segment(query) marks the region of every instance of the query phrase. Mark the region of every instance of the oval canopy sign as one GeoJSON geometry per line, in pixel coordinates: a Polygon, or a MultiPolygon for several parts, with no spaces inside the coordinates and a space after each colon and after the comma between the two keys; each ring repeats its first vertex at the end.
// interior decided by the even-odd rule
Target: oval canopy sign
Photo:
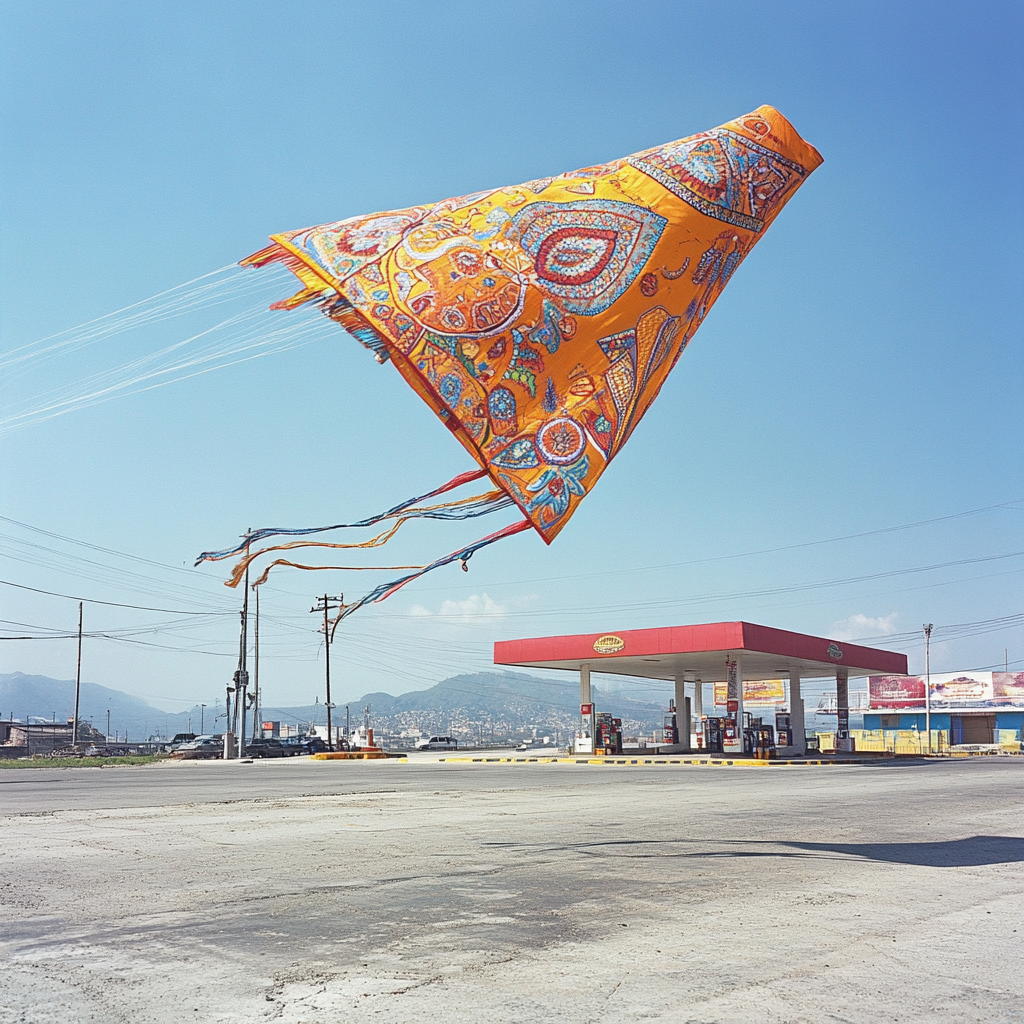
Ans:
{"type": "Polygon", "coordinates": [[[623,639],[614,635],[605,635],[598,638],[593,644],[593,648],[596,653],[604,655],[616,653],[624,649],[625,643],[623,639]]]}
{"type": "Polygon", "coordinates": [[[829,645],[827,652],[829,658],[833,660],[841,660],[843,657],[843,653],[841,648],[834,642],[829,645]]]}

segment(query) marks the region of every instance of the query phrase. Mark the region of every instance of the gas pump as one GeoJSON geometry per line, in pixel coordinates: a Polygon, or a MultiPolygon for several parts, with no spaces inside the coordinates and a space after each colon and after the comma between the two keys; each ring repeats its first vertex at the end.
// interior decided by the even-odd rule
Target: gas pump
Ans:
{"type": "Polygon", "coordinates": [[[704,745],[709,753],[724,753],[724,739],[725,723],[731,720],[713,717],[709,717],[704,720],[704,745]]]}
{"type": "Polygon", "coordinates": [[[726,745],[735,744],[737,741],[737,735],[738,731],[735,719],[730,717],[721,720],[722,724],[722,730],[721,732],[723,747],[722,753],[726,745]]]}
{"type": "Polygon", "coordinates": [[[622,754],[622,726],[621,719],[612,717],[609,712],[598,712],[595,717],[595,729],[596,753],[613,754],[622,754]]]}
{"type": "Polygon", "coordinates": [[[664,744],[679,744],[679,734],[676,710],[674,699],[670,698],[668,711],[664,716],[663,726],[664,744]]]}
{"type": "Polygon", "coordinates": [[[744,753],[755,758],[765,760],[776,757],[774,729],[771,725],[764,724],[760,718],[756,719],[751,718],[744,729],[744,753]]]}
{"type": "Polygon", "coordinates": [[[792,734],[791,715],[788,713],[776,713],[776,720],[775,727],[777,745],[781,747],[788,747],[792,746],[792,734]]]}

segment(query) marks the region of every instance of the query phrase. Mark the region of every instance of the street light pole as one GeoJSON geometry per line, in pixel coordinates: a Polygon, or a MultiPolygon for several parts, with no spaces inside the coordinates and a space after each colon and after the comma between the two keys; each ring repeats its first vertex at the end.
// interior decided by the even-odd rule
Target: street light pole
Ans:
{"type": "Polygon", "coordinates": [[[930,663],[930,638],[934,625],[930,623],[923,626],[925,640],[926,695],[925,693],[926,727],[928,741],[928,753],[932,755],[931,708],[930,663]]]}
{"type": "Polygon", "coordinates": [[[201,704],[201,735],[205,735],[204,723],[205,725],[205,710],[206,704],[201,704]]]}

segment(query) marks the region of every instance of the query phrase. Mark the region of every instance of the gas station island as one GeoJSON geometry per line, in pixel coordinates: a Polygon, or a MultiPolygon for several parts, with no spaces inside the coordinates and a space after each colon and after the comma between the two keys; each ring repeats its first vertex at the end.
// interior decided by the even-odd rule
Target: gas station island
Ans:
{"type": "Polygon", "coordinates": [[[852,676],[908,674],[906,655],[740,621],[500,641],[494,644],[494,661],[497,665],[537,669],[569,670],[580,673],[580,725],[574,748],[578,754],[621,753],[621,722],[595,708],[591,692],[591,676],[593,672],[675,681],[675,697],[666,714],[664,752],[691,752],[695,749],[730,755],[763,757],[804,755],[806,749],[801,679],[835,677],[837,697],[836,750],[853,752],[849,723],[848,677],[852,676]],[[775,722],[767,722],[744,709],[744,682],[788,679],[788,712],[775,712],[775,722]],[[703,706],[704,683],[725,684],[726,717],[706,717],[703,706]]]}

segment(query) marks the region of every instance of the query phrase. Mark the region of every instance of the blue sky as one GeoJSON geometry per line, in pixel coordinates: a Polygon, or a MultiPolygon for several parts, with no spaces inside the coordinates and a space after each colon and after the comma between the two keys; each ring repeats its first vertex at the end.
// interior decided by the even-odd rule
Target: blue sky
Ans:
{"type": "MultiPolygon", "coordinates": [[[[935,622],[934,670],[1024,663],[1024,627],[946,629],[1024,612],[1024,459],[1022,455],[1022,133],[1024,7],[977,2],[933,4],[423,3],[4,4],[0,37],[1,321],[3,354],[231,264],[262,246],[269,233],[559,173],[686,136],[771,102],[826,158],[737,273],[627,447],[552,546],[525,534],[478,554],[468,574],[445,569],[345,623],[331,656],[337,695],[404,691],[489,665],[493,639],[740,618],[840,638],[887,636],[921,668],[920,623],[935,622]]],[[[248,526],[316,524],[371,514],[472,467],[468,456],[389,366],[381,367],[338,328],[302,347],[26,425],[2,435],[1,579],[60,594],[210,615],[203,617],[86,605],[86,630],[122,639],[87,638],[82,676],[177,708],[221,696],[237,650],[237,594],[222,587],[223,566],[190,570],[198,551],[227,544],[248,526]]],[[[310,609],[317,589],[356,595],[370,586],[361,576],[283,571],[262,590],[262,684],[273,703],[309,702],[322,686],[322,658],[310,609]]],[[[149,354],[220,318],[212,310],[98,343],[0,383],[5,409],[149,354]]],[[[0,614],[14,635],[75,628],[75,602],[0,585],[0,614]]],[[[74,676],[74,641],[43,639],[0,643],[0,670],[74,676]]],[[[433,557],[476,538],[482,525],[411,526],[389,554],[398,564],[433,557]]],[[[253,286],[261,303],[290,294],[291,282],[271,273],[253,286]]]]}

